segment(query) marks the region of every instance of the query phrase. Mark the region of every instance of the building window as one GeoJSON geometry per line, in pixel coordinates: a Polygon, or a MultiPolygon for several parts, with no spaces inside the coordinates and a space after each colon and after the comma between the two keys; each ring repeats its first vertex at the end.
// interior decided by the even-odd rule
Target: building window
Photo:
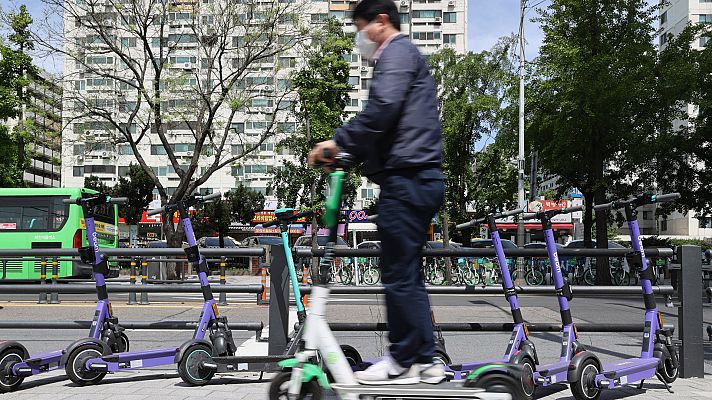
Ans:
{"type": "Polygon", "coordinates": [[[73,169],[73,176],[78,177],[83,176],[84,174],[84,167],[82,166],[74,166],[73,169]]]}
{"type": "Polygon", "coordinates": [[[369,90],[370,88],[371,79],[361,79],[361,89],[364,90],[369,90]]]}
{"type": "Polygon", "coordinates": [[[359,85],[360,81],[360,77],[358,76],[350,76],[348,80],[349,85],[353,87],[355,87],[359,85]]]}
{"type": "Polygon", "coordinates": [[[373,188],[362,188],[361,191],[361,198],[365,200],[369,200],[374,198],[373,188]]]}
{"type": "Polygon", "coordinates": [[[410,15],[407,13],[399,13],[400,19],[400,23],[403,24],[409,23],[410,19],[410,15]]]}
{"type": "Polygon", "coordinates": [[[712,14],[700,14],[699,17],[699,23],[704,24],[712,24],[712,14]]]}
{"type": "Polygon", "coordinates": [[[652,213],[649,211],[643,211],[643,220],[648,220],[652,219],[652,213]]]}
{"type": "Polygon", "coordinates": [[[357,99],[350,99],[350,106],[353,107],[358,107],[359,103],[359,100],[357,99]]]}
{"type": "Polygon", "coordinates": [[[316,14],[311,14],[311,22],[314,23],[324,22],[328,19],[329,15],[326,13],[314,13],[316,14]]]}
{"type": "Polygon", "coordinates": [[[119,166],[118,169],[118,175],[122,177],[124,177],[128,176],[130,168],[129,166],[119,166]]]}
{"type": "Polygon", "coordinates": [[[124,48],[132,48],[137,46],[137,38],[135,37],[125,37],[121,38],[121,46],[124,48]]]}
{"type": "Polygon", "coordinates": [[[660,225],[660,230],[664,232],[665,230],[666,232],[668,228],[667,225],[667,219],[662,219],[660,225]]]}
{"type": "Polygon", "coordinates": [[[435,18],[442,17],[442,11],[440,10],[413,10],[411,14],[412,18],[435,18]]]}
{"type": "Polygon", "coordinates": [[[665,24],[667,21],[667,11],[666,11],[661,14],[660,21],[661,24],[665,24]]]}
{"type": "Polygon", "coordinates": [[[700,47],[707,47],[710,41],[711,36],[704,36],[700,38],[700,47]]]}
{"type": "Polygon", "coordinates": [[[698,217],[699,225],[698,225],[700,229],[708,229],[712,228],[712,217],[707,216],[709,217],[698,217]]]}
{"type": "Polygon", "coordinates": [[[443,15],[443,22],[446,23],[456,23],[457,21],[456,22],[457,13],[455,12],[444,12],[443,15]]]}
{"type": "Polygon", "coordinates": [[[443,43],[446,44],[456,44],[456,34],[444,34],[443,37],[443,43]]]}
{"type": "Polygon", "coordinates": [[[164,149],[163,145],[151,145],[151,154],[154,155],[165,155],[167,154],[165,148],[164,149]]]}
{"type": "Polygon", "coordinates": [[[412,34],[412,38],[416,40],[440,40],[441,36],[441,32],[437,31],[433,31],[435,32],[413,32],[412,34]]]}

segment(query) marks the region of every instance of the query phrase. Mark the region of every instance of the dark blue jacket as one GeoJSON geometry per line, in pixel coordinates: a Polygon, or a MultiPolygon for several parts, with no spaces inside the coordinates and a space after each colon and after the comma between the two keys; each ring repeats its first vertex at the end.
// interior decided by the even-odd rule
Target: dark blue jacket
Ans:
{"type": "Polygon", "coordinates": [[[334,139],[339,147],[352,154],[360,161],[365,161],[363,173],[377,184],[385,175],[396,174],[401,170],[410,170],[429,167],[440,168],[442,160],[442,137],[439,117],[436,87],[424,59],[415,45],[406,36],[402,35],[393,39],[384,50],[374,68],[367,107],[349,123],[337,129],[334,139]]]}

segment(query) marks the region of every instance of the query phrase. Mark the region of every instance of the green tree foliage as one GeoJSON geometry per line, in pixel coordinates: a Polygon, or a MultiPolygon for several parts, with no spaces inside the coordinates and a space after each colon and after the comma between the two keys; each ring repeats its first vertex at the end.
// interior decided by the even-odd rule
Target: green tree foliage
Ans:
{"type": "Polygon", "coordinates": [[[469,220],[466,210],[468,204],[474,204],[477,210],[500,209],[512,203],[516,194],[516,172],[509,163],[513,153],[513,136],[506,131],[503,118],[507,97],[506,87],[512,84],[512,65],[508,57],[511,39],[502,39],[492,50],[479,53],[458,54],[450,49],[445,49],[433,55],[429,61],[433,76],[438,86],[443,132],[444,160],[443,168],[446,175],[445,209],[448,213],[451,225],[469,220]],[[495,142],[477,153],[475,145],[483,136],[492,136],[500,132],[495,142]]]}
{"type": "Polygon", "coordinates": [[[246,223],[250,221],[256,212],[263,209],[264,201],[264,196],[260,193],[256,192],[248,187],[238,186],[238,187],[224,194],[223,198],[217,201],[205,204],[203,208],[194,218],[194,229],[197,236],[211,236],[217,234],[220,240],[220,247],[224,247],[224,238],[227,234],[231,222],[237,222],[246,223]]]}
{"type": "Polygon", "coordinates": [[[94,175],[89,176],[85,177],[83,187],[97,191],[97,192],[112,195],[112,190],[98,177],[94,175]]]}
{"type": "Polygon", "coordinates": [[[119,178],[117,185],[111,190],[114,197],[127,197],[128,203],[119,205],[119,215],[125,218],[127,224],[132,225],[136,225],[141,220],[143,211],[144,211],[153,198],[153,192],[155,185],[152,179],[148,176],[140,165],[132,163],[129,166],[128,176],[119,178]]]}
{"type": "Polygon", "coordinates": [[[0,125],[0,187],[15,187],[23,185],[23,172],[30,162],[25,144],[27,140],[29,126],[22,121],[22,106],[28,104],[28,95],[25,89],[28,85],[29,81],[27,77],[35,73],[31,58],[26,52],[35,48],[30,36],[29,27],[32,23],[32,18],[23,4],[16,13],[9,13],[7,17],[10,27],[10,32],[6,42],[0,38],[0,120],[15,118],[20,119],[20,123],[11,130],[6,125],[0,125]]]}
{"type": "MultiPolygon", "coordinates": [[[[642,180],[650,163],[641,161],[655,155],[643,153],[640,149],[663,133],[673,131],[673,120],[680,115],[680,94],[668,87],[664,90],[669,65],[653,44],[657,36],[653,26],[661,5],[649,6],[646,0],[554,0],[538,19],[545,34],[530,89],[528,137],[532,146],[539,152],[541,167],[559,176],[563,185],[580,189],[586,200],[584,239],[590,244],[593,221],[592,204],[605,202],[611,196],[623,196],[643,190],[654,182],[642,180]],[[673,93],[678,97],[663,98],[673,93]]],[[[607,248],[608,218],[607,214],[596,214],[596,241],[598,247],[607,248]]],[[[607,258],[598,257],[597,282],[611,283],[607,258]]],[[[685,68],[684,63],[675,68],[685,68]]]]}
{"type": "MultiPolygon", "coordinates": [[[[344,109],[349,99],[347,92],[350,88],[348,81],[350,67],[348,61],[343,58],[353,50],[353,36],[344,32],[340,21],[332,17],[315,32],[311,44],[305,51],[306,65],[292,75],[293,84],[298,96],[298,107],[294,112],[300,126],[296,133],[289,136],[280,143],[280,147],[288,148],[294,152],[297,158],[296,162],[284,161],[283,168],[274,172],[273,189],[278,199],[289,207],[317,207],[324,200],[325,182],[324,175],[319,171],[308,166],[307,159],[309,152],[316,143],[331,139],[336,129],[341,126],[346,115],[344,109]]],[[[346,192],[346,199],[353,199],[356,187],[360,185],[360,177],[354,172],[346,192]]]]}

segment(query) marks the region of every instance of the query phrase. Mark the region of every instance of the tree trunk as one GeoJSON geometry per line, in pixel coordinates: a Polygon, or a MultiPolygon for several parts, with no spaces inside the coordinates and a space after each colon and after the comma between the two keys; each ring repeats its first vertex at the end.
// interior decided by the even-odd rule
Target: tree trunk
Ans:
{"type": "MultiPolygon", "coordinates": [[[[596,244],[598,249],[608,249],[608,234],[607,230],[608,226],[608,215],[606,212],[596,213],[596,244]]],[[[597,285],[610,285],[612,284],[610,272],[609,257],[596,257],[596,281],[597,285]]],[[[606,197],[605,187],[601,187],[595,191],[596,204],[601,204],[605,203],[606,197]]]]}
{"type": "Polygon", "coordinates": [[[584,225],[584,245],[587,249],[592,247],[592,237],[593,213],[594,197],[593,192],[583,192],[585,203],[585,210],[583,223],[584,225]]]}
{"type": "MultiPolygon", "coordinates": [[[[172,215],[167,215],[162,224],[163,226],[163,230],[166,240],[168,248],[181,248],[182,244],[183,234],[175,229],[172,215]]],[[[166,275],[166,279],[172,280],[179,276],[179,270],[180,268],[179,263],[169,262],[165,263],[166,275]]]]}

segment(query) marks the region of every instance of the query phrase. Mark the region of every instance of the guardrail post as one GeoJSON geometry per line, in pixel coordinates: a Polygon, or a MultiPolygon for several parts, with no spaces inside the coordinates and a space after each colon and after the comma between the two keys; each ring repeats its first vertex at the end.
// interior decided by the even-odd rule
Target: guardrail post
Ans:
{"type": "Polygon", "coordinates": [[[267,272],[267,268],[264,264],[262,266],[260,262],[261,283],[263,287],[263,290],[261,294],[258,294],[257,299],[257,304],[259,305],[268,304],[266,296],[267,292],[267,281],[266,276],[267,272]]]}
{"type": "MultiPolygon", "coordinates": [[[[304,285],[308,284],[308,278],[307,273],[308,275],[308,269],[306,265],[307,264],[302,264],[303,272],[302,282],[304,285]]],[[[304,307],[308,307],[309,297],[306,293],[302,297],[302,302],[304,307]]]]}
{"type": "Polygon", "coordinates": [[[697,246],[684,245],[677,248],[681,266],[679,285],[679,295],[681,303],[678,314],[679,338],[682,342],[680,353],[680,377],[684,378],[699,377],[704,377],[704,351],[702,333],[703,320],[702,297],[700,293],[702,270],[702,264],[700,256],[701,249],[697,246]]]}
{"type": "MultiPolygon", "coordinates": [[[[137,260],[136,258],[132,258],[130,262],[130,285],[135,288],[136,282],[136,270],[137,260]]],[[[136,292],[131,292],[130,294],[129,292],[128,303],[126,304],[133,305],[137,304],[137,301],[136,292]]]]}
{"type": "Polygon", "coordinates": [[[57,284],[59,263],[56,258],[53,258],[52,263],[52,277],[51,286],[53,290],[51,291],[49,304],[61,304],[59,299],[58,294],[55,289],[57,284]]]}
{"type": "MultiPolygon", "coordinates": [[[[43,256],[40,263],[41,264],[40,279],[40,285],[42,286],[46,286],[47,282],[46,283],[47,271],[47,262],[46,260],[43,256]]],[[[48,300],[47,299],[47,293],[42,291],[39,295],[38,304],[47,304],[48,300]]]]}
{"type": "Polygon", "coordinates": [[[7,277],[7,260],[3,259],[2,261],[3,269],[2,278],[4,281],[7,277]]]}
{"type": "MultiPolygon", "coordinates": [[[[141,260],[141,283],[142,285],[146,285],[148,284],[148,280],[147,271],[148,262],[141,260]]],[[[148,293],[144,291],[145,292],[141,292],[139,305],[146,305],[150,304],[148,298],[148,293]]]]}
{"type": "Polygon", "coordinates": [[[287,344],[287,340],[289,317],[289,278],[286,258],[283,249],[283,244],[272,246],[272,257],[270,267],[270,291],[269,314],[269,326],[268,355],[274,355],[283,354],[287,344]]]}
{"type": "MultiPolygon", "coordinates": [[[[221,257],[219,268],[220,278],[219,276],[220,281],[220,285],[223,286],[226,284],[226,264],[225,257],[221,257]]],[[[228,305],[225,292],[220,292],[218,305],[225,306],[223,305],[228,305]]]]}

